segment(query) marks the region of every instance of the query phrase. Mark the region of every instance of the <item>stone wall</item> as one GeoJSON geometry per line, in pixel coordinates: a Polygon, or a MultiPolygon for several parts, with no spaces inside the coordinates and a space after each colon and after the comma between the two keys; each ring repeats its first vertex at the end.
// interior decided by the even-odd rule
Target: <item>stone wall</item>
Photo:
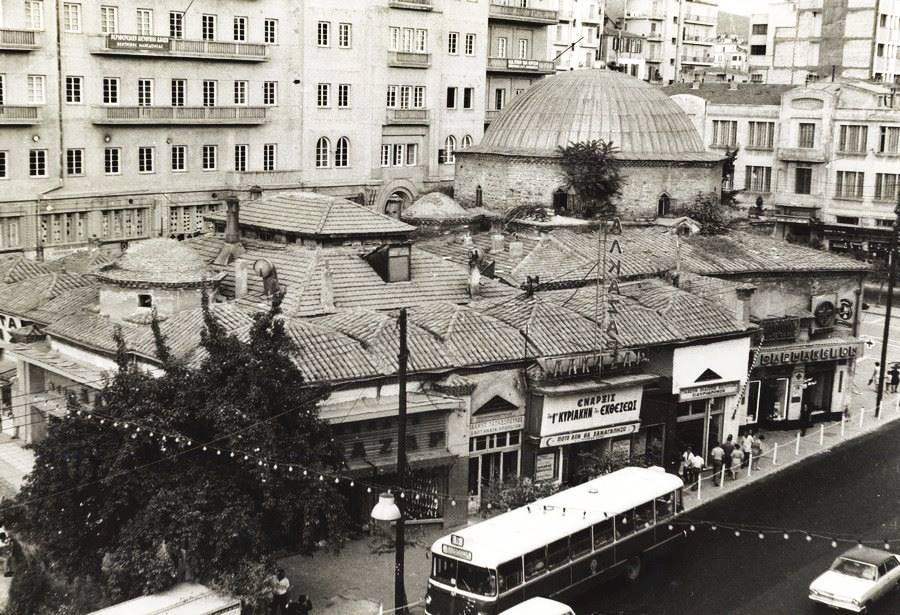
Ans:
{"type": "MultiPolygon", "coordinates": [[[[456,156],[456,175],[453,195],[463,206],[470,207],[475,205],[477,187],[481,185],[483,206],[491,210],[502,211],[514,206],[526,204],[552,206],[554,192],[565,187],[566,179],[556,159],[540,157],[519,157],[477,153],[458,152],[456,156]]],[[[719,192],[721,187],[721,163],[708,164],[700,163],[683,165],[660,163],[626,163],[623,172],[626,180],[619,206],[620,215],[627,219],[656,217],[657,200],[664,191],[670,196],[673,208],[700,192],[719,192]]]]}

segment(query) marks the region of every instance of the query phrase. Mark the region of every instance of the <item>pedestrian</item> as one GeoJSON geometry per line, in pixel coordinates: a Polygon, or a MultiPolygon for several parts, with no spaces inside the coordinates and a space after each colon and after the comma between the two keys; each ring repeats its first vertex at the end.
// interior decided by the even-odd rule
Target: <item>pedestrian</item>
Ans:
{"type": "Polygon", "coordinates": [[[296,601],[291,601],[288,606],[287,611],[287,615],[309,615],[312,609],[312,605],[311,601],[307,595],[301,594],[296,601]]]}
{"type": "Polygon", "coordinates": [[[722,471],[724,464],[725,451],[721,444],[717,444],[710,452],[710,457],[712,462],[714,483],[716,486],[720,485],[722,473],[722,471]]]}
{"type": "Polygon", "coordinates": [[[880,362],[876,361],[874,367],[873,372],[868,382],[868,385],[871,386],[878,380],[879,374],[880,362]]]}
{"type": "Polygon", "coordinates": [[[704,467],[704,461],[702,455],[694,455],[691,461],[693,468],[693,478],[695,482],[693,490],[697,491],[699,481],[702,480],[702,471],[704,467]]]}
{"type": "Polygon", "coordinates": [[[732,452],[731,458],[731,462],[730,471],[732,479],[738,478],[736,477],[740,469],[743,465],[744,455],[742,450],[740,446],[735,446],[732,452]]]}
{"type": "Polygon", "coordinates": [[[753,462],[752,470],[759,470],[760,460],[765,451],[764,448],[765,435],[761,434],[754,439],[752,454],[753,462]]]}
{"type": "Polygon", "coordinates": [[[900,369],[896,364],[891,367],[890,373],[890,393],[897,393],[898,385],[900,385],[900,369]]]}
{"type": "Polygon", "coordinates": [[[733,441],[733,437],[730,433],[726,439],[722,446],[724,453],[724,464],[726,469],[730,471],[732,460],[732,453],[735,447],[733,441]]]}
{"type": "Polygon", "coordinates": [[[288,601],[288,594],[290,587],[290,580],[286,577],[284,569],[279,568],[276,573],[273,586],[273,597],[270,611],[271,615],[285,615],[288,601]]]}
{"type": "Polygon", "coordinates": [[[752,448],[754,440],[753,435],[748,431],[743,437],[741,443],[741,448],[744,457],[743,462],[743,467],[746,467],[749,462],[750,456],[752,452],[752,448]]]}
{"type": "Polygon", "coordinates": [[[808,403],[809,402],[803,402],[801,409],[801,414],[800,418],[801,424],[801,429],[800,436],[805,437],[807,429],[811,426],[811,417],[812,411],[808,403]]]}
{"type": "Polygon", "coordinates": [[[689,485],[693,483],[693,475],[694,471],[693,460],[694,455],[692,449],[692,447],[688,446],[682,455],[682,459],[683,479],[686,485],[689,485]]]}

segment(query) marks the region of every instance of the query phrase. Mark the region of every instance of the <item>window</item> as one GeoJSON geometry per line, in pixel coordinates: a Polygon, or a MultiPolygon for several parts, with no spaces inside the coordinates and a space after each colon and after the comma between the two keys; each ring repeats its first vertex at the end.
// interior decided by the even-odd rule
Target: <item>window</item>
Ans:
{"type": "Polygon", "coordinates": [[[66,102],[70,104],[78,104],[82,103],[82,95],[83,77],[77,76],[67,76],[65,80],[65,92],[66,102]]]}
{"type": "Polygon", "coordinates": [[[420,53],[425,53],[427,50],[427,30],[423,29],[415,29],[415,52],[420,53]]]}
{"type": "MultiPolygon", "coordinates": [[[[7,217],[0,219],[0,247],[7,248],[20,246],[19,217],[7,217]]],[[[6,400],[6,406],[10,405],[11,400],[6,400]]]]}
{"type": "Polygon", "coordinates": [[[528,50],[529,44],[528,46],[529,41],[526,39],[519,39],[518,54],[519,59],[528,59],[528,50]]]}
{"type": "Polygon", "coordinates": [[[216,170],[217,166],[217,145],[202,145],[202,170],[216,170]]]}
{"type": "Polygon", "coordinates": [[[29,104],[45,104],[45,75],[27,75],[27,100],[29,104]]]}
{"type": "Polygon", "coordinates": [[[737,122],[732,120],[713,120],[713,137],[712,146],[725,147],[731,147],[735,146],[736,142],[737,122]]]}
{"type": "Polygon", "coordinates": [[[880,126],[879,147],[879,153],[895,154],[900,153],[900,127],[880,126]]]}
{"type": "Polygon", "coordinates": [[[397,98],[398,86],[394,85],[390,85],[387,87],[387,91],[386,104],[387,108],[396,108],[397,104],[397,98]]]}
{"type": "Polygon", "coordinates": [[[66,174],[69,176],[82,176],[84,173],[84,150],[79,148],[80,149],[66,149],[66,174]]]}
{"type": "Polygon", "coordinates": [[[808,167],[797,167],[795,170],[795,188],[794,192],[798,194],[811,194],[812,174],[812,168],[808,167]]]}
{"type": "Polygon", "coordinates": [[[656,522],[659,523],[671,517],[674,513],[672,504],[674,500],[672,494],[667,495],[656,498],[655,503],[656,522]]]}
{"type": "Polygon", "coordinates": [[[448,53],[454,55],[458,54],[458,46],[459,32],[448,32],[448,53]]]}
{"type": "Polygon", "coordinates": [[[467,33],[465,36],[464,53],[468,56],[475,56],[475,50],[476,34],[472,33],[467,33]]]}
{"type": "Polygon", "coordinates": [[[327,168],[330,164],[330,145],[328,139],[324,137],[320,137],[316,143],[315,158],[315,164],[316,168],[327,168]]]}
{"type": "Polygon", "coordinates": [[[516,587],[522,583],[522,563],[520,557],[498,566],[499,584],[499,590],[502,592],[516,587]]]}
{"type": "Polygon", "coordinates": [[[241,16],[235,16],[233,20],[233,41],[240,42],[246,41],[247,23],[247,17],[241,16]]]}
{"type": "Polygon", "coordinates": [[[352,44],[352,25],[349,23],[339,23],[338,38],[338,48],[350,48],[352,44]]]}
{"type": "Polygon", "coordinates": [[[471,135],[466,134],[463,138],[461,142],[461,149],[466,149],[472,146],[473,142],[473,137],[472,139],[471,135]]]}
{"type": "Polygon", "coordinates": [[[547,547],[547,561],[548,569],[554,569],[568,562],[569,556],[569,552],[568,537],[550,543],[547,547]]]}
{"type": "Polygon", "coordinates": [[[815,124],[811,123],[799,123],[798,142],[798,147],[803,148],[811,148],[815,147],[815,124]]]}
{"type": "Polygon", "coordinates": [[[264,144],[263,149],[263,171],[275,171],[277,167],[277,145],[270,143],[268,144],[264,144]]]}
{"type": "Polygon", "coordinates": [[[504,108],[506,99],[506,89],[501,88],[497,88],[494,92],[494,110],[501,110],[504,108]]]}
{"type": "Polygon", "coordinates": [[[330,84],[326,83],[319,83],[317,86],[317,106],[320,108],[325,108],[329,106],[330,90],[330,84]]]}
{"type": "Polygon", "coordinates": [[[114,6],[101,6],[101,33],[106,34],[118,33],[118,8],[114,6]]]}
{"type": "Polygon", "coordinates": [[[652,501],[637,506],[634,510],[634,518],[636,531],[642,530],[647,528],[654,524],[654,505],[652,501]]]}
{"type": "Polygon", "coordinates": [[[138,173],[154,173],[154,147],[143,146],[138,148],[138,173]]]}
{"type": "Polygon", "coordinates": [[[767,51],[767,45],[750,45],[750,55],[757,56],[761,56],[766,55],[767,51]]]}
{"type": "Polygon", "coordinates": [[[497,57],[502,58],[507,58],[507,37],[498,37],[496,43],[497,41],[497,47],[496,49],[497,57]]]}
{"type": "Polygon", "coordinates": [[[774,122],[759,122],[751,121],[749,124],[748,147],[752,148],[770,150],[773,148],[774,140],[774,122]]]}
{"type": "Polygon", "coordinates": [[[103,80],[103,104],[119,104],[119,78],[115,77],[105,77],[103,80]]]}
{"type": "Polygon", "coordinates": [[[340,108],[345,108],[345,109],[350,107],[350,84],[339,84],[337,94],[337,107],[340,108]]]}
{"type": "Polygon", "coordinates": [[[148,36],[153,34],[152,9],[139,8],[137,11],[137,34],[148,36]]]}
{"type": "Polygon", "coordinates": [[[125,238],[146,236],[148,210],[143,208],[128,208],[126,209],[114,209],[101,212],[101,236],[105,238],[125,238]]]}
{"type": "Polygon", "coordinates": [[[882,43],[878,43],[876,47],[876,53],[877,57],[884,57],[885,47],[886,46],[882,43]]]}
{"type": "Polygon", "coordinates": [[[0,151],[0,179],[6,179],[8,176],[8,151],[0,151]]]}
{"type": "Polygon", "coordinates": [[[867,126],[863,125],[841,125],[840,128],[838,151],[848,153],[865,153],[867,144],[867,126]]]}
{"type": "Polygon", "coordinates": [[[446,137],[444,145],[444,149],[439,151],[439,163],[444,164],[451,164],[455,162],[456,139],[452,134],[446,137]]]}
{"type": "Polygon", "coordinates": [[[628,510],[620,514],[615,515],[616,540],[619,540],[635,532],[634,514],[634,510],[628,510]]]}
{"type": "Polygon", "coordinates": [[[862,199],[863,195],[864,172],[838,171],[836,175],[836,184],[835,197],[840,198],[862,199]]]}
{"type": "Polygon", "coordinates": [[[392,152],[392,166],[402,166],[404,159],[404,152],[405,146],[402,144],[394,144],[392,152]]]}
{"type": "Polygon", "coordinates": [[[526,581],[546,572],[547,568],[546,553],[546,548],[542,547],[524,555],[524,573],[526,581]]]}
{"type": "Polygon", "coordinates": [[[759,73],[753,73],[751,76],[751,83],[762,83],[763,81],[763,75],[759,73]]]}
{"type": "Polygon", "coordinates": [[[836,216],[836,223],[838,224],[855,225],[859,225],[859,217],[847,216],[836,216]]]}
{"type": "Polygon", "coordinates": [[[613,519],[608,519],[593,525],[593,541],[594,549],[597,550],[612,543],[614,539],[613,523],[613,519]]]}
{"type": "Polygon", "coordinates": [[[424,108],[425,92],[425,86],[415,86],[413,89],[413,108],[424,108]]]}
{"type": "Polygon", "coordinates": [[[174,107],[181,107],[185,105],[186,91],[186,79],[171,79],[171,105],[174,107]]]}
{"type": "Polygon", "coordinates": [[[149,294],[138,294],[138,307],[145,308],[152,308],[152,296],[149,294]]]}
{"type": "Polygon", "coordinates": [[[212,107],[216,106],[216,98],[217,82],[214,80],[203,80],[203,107],[212,107]]]}
{"type": "Polygon", "coordinates": [[[391,145],[386,144],[382,144],[381,149],[381,167],[389,167],[391,163],[391,145]]]}
{"type": "Polygon", "coordinates": [[[349,166],[349,139],[346,137],[340,137],[336,143],[334,165],[335,167],[344,168],[349,166]]]}
{"type": "Polygon", "coordinates": [[[247,93],[248,81],[234,81],[234,104],[241,106],[247,104],[247,93]]]}
{"type": "Polygon", "coordinates": [[[319,21],[317,25],[317,45],[321,47],[326,47],[330,46],[330,22],[324,21],[319,21]]]}
{"type": "Polygon", "coordinates": [[[234,146],[234,170],[238,172],[247,172],[247,162],[249,145],[244,144],[239,144],[234,146]]]}
{"type": "Polygon", "coordinates": [[[745,189],[749,191],[766,193],[771,191],[771,167],[757,166],[745,166],[745,189]]]}
{"type": "Polygon", "coordinates": [[[209,41],[215,40],[216,36],[216,16],[209,14],[203,14],[201,18],[201,30],[202,40],[209,41]]]}
{"type": "Polygon", "coordinates": [[[458,87],[447,87],[446,104],[446,108],[451,109],[455,109],[457,106],[457,97],[458,87]]]}
{"type": "Polygon", "coordinates": [[[762,24],[752,24],[752,35],[767,35],[767,24],[762,24]]]}
{"type": "Polygon", "coordinates": [[[417,166],[417,159],[418,145],[414,143],[410,143],[405,146],[406,157],[405,162],[406,166],[417,166]]]}
{"type": "Polygon", "coordinates": [[[474,102],[474,94],[475,90],[474,87],[465,87],[463,93],[463,109],[472,109],[474,102]]]}
{"type": "Polygon", "coordinates": [[[43,0],[25,0],[25,18],[27,30],[44,30],[43,15],[43,0]]]}
{"type": "Polygon", "coordinates": [[[263,84],[263,104],[267,106],[273,106],[277,105],[277,81],[265,81],[263,84]]]}
{"type": "Polygon", "coordinates": [[[898,193],[898,175],[894,174],[876,173],[875,200],[892,201],[896,200],[898,193]]]}
{"type": "Polygon", "coordinates": [[[271,44],[277,44],[277,25],[278,21],[275,19],[264,19],[264,43],[271,44]]]}
{"type": "Polygon", "coordinates": [[[180,11],[169,11],[169,37],[177,39],[182,39],[184,35],[184,13],[180,11]]]}
{"type": "Polygon", "coordinates": [[[400,91],[399,107],[402,109],[408,109],[410,104],[411,86],[405,85],[400,87],[399,91],[400,91]]]}
{"type": "Polygon", "coordinates": [[[569,541],[569,548],[572,559],[576,559],[580,556],[585,554],[591,550],[591,529],[587,528],[571,535],[569,541]]]}
{"type": "Polygon", "coordinates": [[[182,172],[186,171],[187,145],[172,145],[170,152],[171,157],[170,160],[170,167],[172,172],[182,172]]]}
{"type": "Polygon", "coordinates": [[[152,106],[153,102],[153,79],[138,79],[138,106],[152,106]]]}
{"type": "Polygon", "coordinates": [[[42,215],[40,223],[41,242],[46,245],[68,243],[85,240],[85,232],[86,212],[73,212],[61,214],[42,215]]]}
{"type": "Polygon", "coordinates": [[[114,148],[105,148],[104,153],[104,171],[106,175],[118,175],[120,172],[120,157],[121,152],[120,148],[112,147],[114,148]]]}
{"type": "Polygon", "coordinates": [[[81,31],[81,4],[75,3],[67,2],[63,4],[63,28],[65,32],[77,33],[81,31]]]}

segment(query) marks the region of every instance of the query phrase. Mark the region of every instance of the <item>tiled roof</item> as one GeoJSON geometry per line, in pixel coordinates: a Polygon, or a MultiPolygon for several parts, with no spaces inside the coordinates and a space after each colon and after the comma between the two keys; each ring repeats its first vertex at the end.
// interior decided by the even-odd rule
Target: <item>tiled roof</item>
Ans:
{"type": "Polygon", "coordinates": [[[49,262],[47,264],[55,270],[64,271],[71,273],[92,273],[105,266],[111,264],[117,259],[103,250],[95,249],[86,249],[77,251],[49,262]]]}
{"type": "Polygon", "coordinates": [[[0,312],[25,317],[32,311],[40,307],[66,291],[91,285],[91,281],[85,276],[79,274],[57,273],[48,273],[14,283],[0,286],[0,312]]]}
{"type": "Polygon", "coordinates": [[[715,104],[754,105],[780,105],[782,96],[786,92],[799,86],[793,85],[767,84],[754,84],[750,83],[736,84],[738,89],[731,89],[729,83],[704,83],[695,89],[688,83],[668,85],[662,88],[665,95],[687,94],[697,96],[715,104]]]}
{"type": "Polygon", "coordinates": [[[158,284],[179,286],[211,283],[219,276],[209,270],[203,258],[183,243],[172,239],[162,238],[154,238],[133,244],[115,263],[104,267],[95,275],[102,281],[116,283],[139,284],[143,283],[154,285],[158,284]]]}
{"type": "Polygon", "coordinates": [[[120,325],[98,314],[86,313],[74,313],[56,320],[44,329],[49,336],[57,338],[90,348],[97,351],[113,354],[116,350],[114,336],[117,326],[121,329],[123,337],[129,347],[133,348],[148,327],[125,324],[120,325]]]}
{"type": "MultiPolygon", "coordinates": [[[[305,236],[340,237],[373,236],[386,235],[390,236],[407,235],[413,232],[415,228],[396,219],[343,198],[308,192],[276,194],[259,199],[242,201],[239,210],[239,225],[287,232],[305,236]]],[[[225,221],[225,214],[220,212],[206,216],[212,220],[225,221]]]]}
{"type": "Polygon", "coordinates": [[[53,271],[47,264],[40,262],[28,259],[21,255],[0,257],[0,283],[7,284],[18,282],[41,275],[51,273],[53,271]]]}
{"type": "Polygon", "coordinates": [[[29,320],[46,325],[70,314],[78,313],[97,304],[99,297],[99,289],[95,286],[87,286],[63,292],[53,299],[36,307],[26,315],[29,320]]]}

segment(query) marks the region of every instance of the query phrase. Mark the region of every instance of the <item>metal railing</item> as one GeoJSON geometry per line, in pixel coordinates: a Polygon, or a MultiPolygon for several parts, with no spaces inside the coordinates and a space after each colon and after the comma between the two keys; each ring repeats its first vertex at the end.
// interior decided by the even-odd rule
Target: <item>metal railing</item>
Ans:
{"type": "Polygon", "coordinates": [[[388,5],[393,8],[421,10],[433,10],[433,0],[389,0],[388,5]]]}
{"type": "Polygon", "coordinates": [[[32,48],[38,46],[37,35],[36,31],[32,30],[27,30],[0,28],[0,47],[9,48],[32,48]]]}
{"type": "Polygon", "coordinates": [[[696,56],[682,55],[681,58],[682,63],[697,64],[713,64],[713,56],[696,56]]]}
{"type": "Polygon", "coordinates": [[[556,66],[554,61],[507,58],[488,57],[487,70],[498,70],[512,72],[522,72],[551,73],[555,72],[556,66]]]}
{"type": "Polygon", "coordinates": [[[690,21],[699,23],[710,24],[715,24],[717,20],[715,17],[702,15],[690,14],[685,14],[683,18],[684,21],[690,21]]]}
{"type": "Polygon", "coordinates": [[[146,36],[126,34],[108,34],[98,38],[99,45],[93,52],[180,57],[179,56],[256,61],[268,60],[269,45],[257,43],[196,40],[157,36],[146,36]]]}
{"type": "Polygon", "coordinates": [[[39,107],[33,106],[16,106],[0,105],[0,124],[32,124],[40,122],[39,113],[39,107]]]}
{"type": "Polygon", "coordinates": [[[559,12],[551,9],[540,9],[521,6],[521,0],[491,0],[489,11],[489,17],[513,19],[519,21],[533,21],[541,23],[556,23],[558,20],[559,12]]]}
{"type": "Polygon", "coordinates": [[[198,123],[224,124],[233,123],[250,124],[265,123],[267,107],[244,107],[240,106],[226,107],[212,107],[132,106],[99,107],[98,116],[94,123],[181,123],[185,124],[198,123]]]}

